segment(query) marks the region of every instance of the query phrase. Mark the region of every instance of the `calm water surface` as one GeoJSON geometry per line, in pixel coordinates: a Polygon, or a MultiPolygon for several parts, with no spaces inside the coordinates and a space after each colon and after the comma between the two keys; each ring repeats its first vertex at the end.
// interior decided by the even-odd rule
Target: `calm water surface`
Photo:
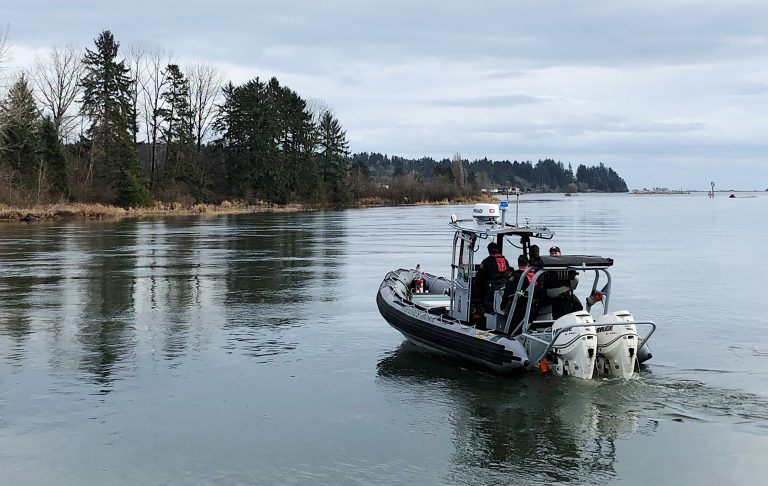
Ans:
{"type": "Polygon", "coordinates": [[[768,358],[766,272],[759,259],[768,247],[768,194],[732,199],[694,194],[670,196],[596,195],[529,197],[520,204],[520,214],[557,232],[554,242],[566,253],[591,253],[615,257],[612,309],[630,308],[638,319],[652,319],[660,326],[651,343],[654,358],[638,380],[586,382],[528,374],[503,378],[457,362],[418,353],[380,317],[374,302],[378,284],[389,269],[419,265],[437,275],[448,273],[452,233],[447,224],[450,213],[467,214],[467,207],[401,207],[314,213],[0,226],[0,485],[379,484],[764,484],[768,479],[768,358]]]}

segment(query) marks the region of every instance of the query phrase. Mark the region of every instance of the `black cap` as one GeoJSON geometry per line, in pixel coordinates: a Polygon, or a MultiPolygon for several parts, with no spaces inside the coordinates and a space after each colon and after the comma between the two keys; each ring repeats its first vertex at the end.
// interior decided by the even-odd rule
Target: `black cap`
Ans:
{"type": "Polygon", "coordinates": [[[488,251],[491,252],[497,252],[499,251],[499,247],[497,243],[495,242],[490,242],[487,247],[488,251]]]}

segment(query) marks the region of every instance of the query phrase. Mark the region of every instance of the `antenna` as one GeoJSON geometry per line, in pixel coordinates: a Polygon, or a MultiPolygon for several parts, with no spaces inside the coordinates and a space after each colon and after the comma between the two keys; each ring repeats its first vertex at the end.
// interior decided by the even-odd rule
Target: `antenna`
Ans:
{"type": "Polygon", "coordinates": [[[519,202],[520,192],[518,187],[515,187],[516,203],[516,211],[515,226],[518,226],[519,208],[519,202]]]}

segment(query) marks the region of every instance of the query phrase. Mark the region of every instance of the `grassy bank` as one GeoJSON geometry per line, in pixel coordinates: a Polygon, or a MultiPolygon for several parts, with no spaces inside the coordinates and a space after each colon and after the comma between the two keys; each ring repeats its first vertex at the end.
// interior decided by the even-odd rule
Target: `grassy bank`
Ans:
{"type": "Polygon", "coordinates": [[[133,208],[125,209],[120,207],[97,204],[74,203],[43,205],[21,208],[0,205],[0,221],[44,221],[67,220],[103,220],[127,218],[162,216],[172,216],[239,214],[262,212],[289,212],[312,209],[311,207],[296,204],[282,205],[274,205],[266,203],[248,204],[240,202],[225,201],[220,204],[197,204],[186,206],[179,203],[157,203],[150,207],[133,208]]]}
{"type": "MultiPolygon", "coordinates": [[[[108,220],[112,219],[169,216],[244,214],[264,212],[293,212],[323,209],[317,205],[299,204],[276,205],[264,202],[249,204],[238,201],[225,201],[219,204],[205,204],[183,205],[179,203],[157,203],[150,207],[124,209],[120,207],[98,204],[74,203],[43,205],[19,208],[0,204],[0,222],[78,220],[108,220]]],[[[411,203],[404,201],[404,205],[444,205],[496,201],[496,199],[484,195],[477,198],[446,199],[428,202],[420,201],[411,203]]],[[[394,202],[379,198],[365,198],[357,202],[353,207],[394,206],[394,202]]]]}
{"type": "Polygon", "coordinates": [[[410,202],[407,199],[399,203],[379,197],[370,197],[361,199],[352,207],[364,207],[421,205],[441,205],[470,204],[483,202],[490,203],[494,203],[498,202],[498,198],[485,194],[472,197],[444,198],[439,200],[427,201],[418,201],[410,202]]]}

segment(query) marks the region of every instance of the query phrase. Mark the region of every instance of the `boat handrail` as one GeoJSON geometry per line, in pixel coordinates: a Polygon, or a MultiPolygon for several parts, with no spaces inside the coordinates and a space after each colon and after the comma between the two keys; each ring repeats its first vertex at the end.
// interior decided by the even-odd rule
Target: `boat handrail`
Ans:
{"type": "MultiPolygon", "coordinates": [[[[520,278],[514,296],[510,305],[510,310],[503,330],[504,334],[514,335],[520,332],[527,333],[533,323],[530,321],[533,303],[533,299],[530,294],[524,295],[539,282],[539,279],[543,274],[558,271],[558,269],[552,268],[543,268],[530,266],[523,270],[524,275],[528,273],[530,269],[534,269],[538,268],[527,287],[526,291],[522,290],[523,283],[528,279],[520,278]],[[512,318],[520,297],[527,296],[526,309],[523,319],[511,331],[512,322],[512,318]]],[[[591,288],[590,295],[594,294],[597,290],[597,286],[601,272],[605,274],[607,282],[600,291],[603,296],[603,314],[607,314],[610,300],[611,276],[606,267],[579,267],[571,268],[569,269],[585,271],[595,271],[595,276],[591,288]]],[[[588,305],[586,310],[589,311],[592,306],[588,305]]]]}
{"type": "Polygon", "coordinates": [[[651,326],[651,330],[645,337],[640,339],[636,351],[637,353],[641,349],[656,330],[656,324],[651,321],[621,321],[617,320],[608,322],[575,324],[566,326],[557,330],[552,336],[550,342],[525,332],[520,335],[531,340],[548,345],[537,360],[530,362],[537,362],[546,356],[551,350],[556,340],[562,333],[567,332],[576,328],[593,327],[601,327],[615,325],[622,325],[651,326]]]}
{"type": "MultiPolygon", "coordinates": [[[[655,323],[651,321],[639,321],[632,324],[639,325],[651,325],[651,330],[644,338],[640,338],[640,342],[638,345],[638,351],[643,347],[655,331],[656,327],[655,323]]],[[[608,325],[614,325],[609,323],[608,325]]],[[[600,324],[603,325],[603,323],[600,324]]],[[[622,323],[617,323],[620,324],[622,323]]]]}
{"type": "Polygon", "coordinates": [[[593,327],[597,326],[593,323],[573,324],[559,329],[554,333],[552,335],[549,342],[545,340],[529,334],[526,332],[522,333],[521,336],[547,345],[546,349],[541,354],[534,362],[538,362],[546,356],[551,350],[555,342],[560,335],[576,328],[593,327]]]}
{"type": "Polygon", "coordinates": [[[581,265],[565,265],[559,266],[549,265],[545,265],[544,267],[538,267],[550,272],[557,271],[569,270],[580,271],[605,270],[611,267],[609,265],[595,265],[591,266],[581,265]]]}
{"type": "MultiPolygon", "coordinates": [[[[512,324],[512,319],[519,299],[523,294],[522,288],[523,282],[527,280],[527,273],[531,267],[529,266],[522,271],[525,278],[520,278],[514,296],[507,319],[504,326],[503,333],[509,335],[510,328],[512,324]]],[[[533,302],[533,295],[527,295],[526,311],[522,320],[516,327],[512,334],[515,334],[521,330],[526,333],[530,325],[529,320],[533,302]]],[[[539,269],[534,275],[530,282],[529,281],[528,290],[535,286],[539,277],[547,271],[544,269],[539,269]]]]}
{"type": "Polygon", "coordinates": [[[517,235],[549,240],[556,235],[545,226],[517,226],[507,223],[503,226],[499,224],[477,226],[474,219],[462,219],[448,224],[457,232],[464,232],[473,234],[481,238],[486,238],[492,235],[517,235]],[[471,223],[475,224],[474,226],[462,225],[459,223],[471,223]]]}
{"type": "Polygon", "coordinates": [[[535,320],[530,323],[528,329],[539,329],[547,327],[551,327],[551,326],[555,321],[554,319],[551,319],[547,320],[535,320]],[[543,326],[543,324],[547,324],[549,326],[543,326]]]}

